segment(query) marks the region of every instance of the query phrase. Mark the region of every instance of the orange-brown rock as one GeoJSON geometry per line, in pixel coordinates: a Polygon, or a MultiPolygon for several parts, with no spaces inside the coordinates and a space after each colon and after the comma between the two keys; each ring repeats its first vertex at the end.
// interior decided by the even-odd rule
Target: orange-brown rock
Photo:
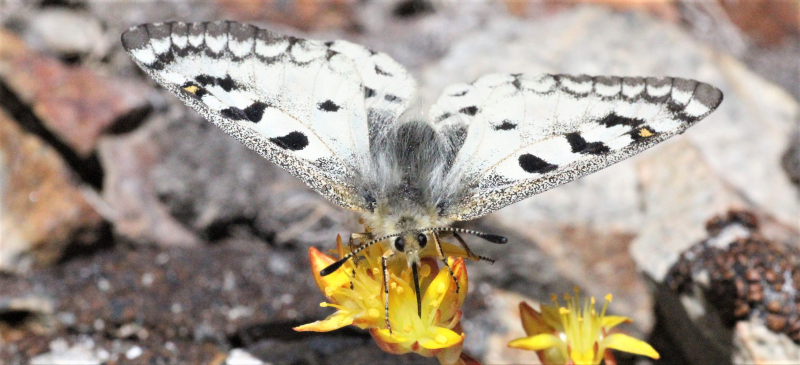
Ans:
{"type": "Polygon", "coordinates": [[[137,84],[100,76],[88,68],[67,66],[56,60],[39,54],[31,50],[15,35],[5,30],[0,29],[0,79],[21,102],[30,108],[47,129],[82,157],[87,157],[94,149],[99,136],[134,113],[140,112],[148,106],[145,89],[137,84]]]}
{"type": "Polygon", "coordinates": [[[74,180],[71,172],[57,153],[37,137],[24,131],[0,110],[0,271],[17,271],[25,268],[27,252],[40,263],[48,263],[60,258],[66,247],[73,243],[90,243],[95,241],[103,220],[87,200],[79,185],[74,180]]]}

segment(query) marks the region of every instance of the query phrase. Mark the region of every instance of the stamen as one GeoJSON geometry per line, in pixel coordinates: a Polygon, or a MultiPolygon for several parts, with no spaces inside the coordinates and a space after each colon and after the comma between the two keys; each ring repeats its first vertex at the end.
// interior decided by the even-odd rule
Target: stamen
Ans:
{"type": "Polygon", "coordinates": [[[420,276],[424,278],[429,276],[431,272],[431,269],[429,265],[425,264],[423,264],[421,269],[420,272],[420,276]]]}

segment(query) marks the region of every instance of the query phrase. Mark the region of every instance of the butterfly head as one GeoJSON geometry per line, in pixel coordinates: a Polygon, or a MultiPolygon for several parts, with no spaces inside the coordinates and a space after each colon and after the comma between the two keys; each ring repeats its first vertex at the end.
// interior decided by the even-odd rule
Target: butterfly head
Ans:
{"type": "Polygon", "coordinates": [[[420,251],[426,247],[428,243],[428,238],[426,234],[418,231],[408,231],[392,240],[391,246],[394,251],[404,254],[407,260],[408,266],[410,267],[414,264],[420,265],[420,251]]]}

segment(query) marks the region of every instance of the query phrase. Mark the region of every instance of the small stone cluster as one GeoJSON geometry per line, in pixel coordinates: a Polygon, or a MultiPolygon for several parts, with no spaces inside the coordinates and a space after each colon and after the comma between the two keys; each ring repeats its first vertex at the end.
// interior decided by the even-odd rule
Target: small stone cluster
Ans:
{"type": "Polygon", "coordinates": [[[752,213],[741,211],[731,211],[726,216],[716,217],[707,223],[709,238],[693,246],[682,253],[679,260],[671,269],[665,281],[670,289],[682,294],[691,292],[695,284],[703,290],[709,303],[718,310],[724,323],[732,327],[738,321],[754,316],[760,317],[771,331],[788,335],[794,342],[800,345],[800,255],[797,249],[774,243],[761,237],[757,220],[752,213]]]}

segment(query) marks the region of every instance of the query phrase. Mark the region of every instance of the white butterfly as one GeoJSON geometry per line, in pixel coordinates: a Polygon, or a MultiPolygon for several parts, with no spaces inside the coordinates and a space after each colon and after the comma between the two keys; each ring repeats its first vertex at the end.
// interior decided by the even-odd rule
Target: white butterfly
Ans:
{"type": "Polygon", "coordinates": [[[427,115],[412,110],[417,85],[405,69],[387,55],[346,41],[323,42],[286,36],[244,24],[222,21],[205,23],[161,23],[136,26],[123,33],[121,42],[139,66],[158,82],[227,133],[286,170],[337,205],[359,212],[372,233],[357,249],[323,271],[323,276],[337,270],[345,261],[375,242],[392,240],[382,263],[394,256],[404,256],[416,274],[420,253],[431,237],[441,259],[445,260],[438,240],[443,236],[470,233],[501,244],[503,237],[449,227],[452,222],[473,219],[598,170],[633,155],[683,131],[712,112],[722,101],[722,92],[707,84],[681,78],[599,77],[562,75],[488,74],[471,83],[448,86],[427,115]]]}

